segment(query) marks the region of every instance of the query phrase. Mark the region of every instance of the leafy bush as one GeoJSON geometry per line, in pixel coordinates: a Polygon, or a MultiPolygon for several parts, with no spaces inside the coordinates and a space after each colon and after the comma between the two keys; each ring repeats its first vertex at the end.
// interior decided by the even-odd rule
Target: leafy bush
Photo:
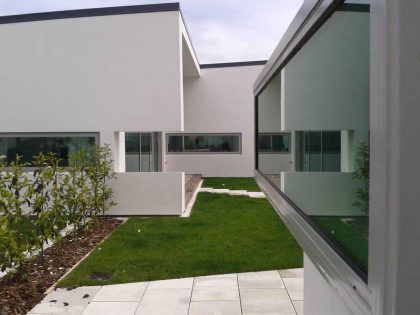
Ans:
{"type": "Polygon", "coordinates": [[[6,164],[0,156],[1,171],[0,176],[0,267],[2,271],[8,268],[17,267],[22,279],[24,275],[23,264],[30,254],[39,250],[43,261],[43,245],[50,241],[54,242],[60,239],[60,230],[68,223],[72,223],[76,231],[84,231],[88,216],[96,218],[100,214],[104,215],[115,204],[113,200],[113,192],[109,184],[109,180],[115,177],[112,167],[111,152],[109,146],[105,145],[87,150],[83,149],[72,154],[70,158],[70,167],[65,168],[59,167],[60,160],[53,153],[34,155],[31,165],[22,162],[22,156],[17,156],[15,161],[6,164]],[[24,171],[29,165],[35,169],[32,175],[24,171]],[[29,229],[23,227],[29,220],[31,224],[29,229]]]}
{"type": "Polygon", "coordinates": [[[1,269],[3,272],[6,268],[17,267],[19,271],[20,278],[24,278],[23,263],[27,257],[27,253],[32,250],[31,242],[27,235],[24,234],[23,228],[25,217],[23,210],[25,206],[29,206],[31,197],[31,182],[27,174],[24,173],[24,169],[28,164],[22,162],[22,157],[17,155],[15,160],[8,165],[3,164],[1,169],[0,184],[0,237],[2,241],[0,244],[0,259],[1,269]]]}
{"type": "Polygon", "coordinates": [[[31,197],[31,204],[33,219],[34,233],[32,239],[34,245],[41,253],[41,260],[43,265],[43,244],[52,241],[57,241],[60,237],[60,230],[65,226],[66,220],[65,216],[63,212],[64,209],[62,189],[62,184],[60,180],[59,167],[58,168],[59,160],[54,153],[50,153],[45,155],[41,153],[33,158],[32,166],[37,167],[33,174],[31,197]]]}

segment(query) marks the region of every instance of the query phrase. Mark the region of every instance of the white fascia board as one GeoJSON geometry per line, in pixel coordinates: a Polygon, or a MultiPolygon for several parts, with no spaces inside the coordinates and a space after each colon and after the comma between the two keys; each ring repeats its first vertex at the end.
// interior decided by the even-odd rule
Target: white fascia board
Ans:
{"type": "Polygon", "coordinates": [[[183,77],[198,77],[201,75],[200,71],[200,67],[197,56],[196,56],[194,48],[191,41],[182,16],[182,14],[180,11],[179,18],[180,24],[181,46],[180,45],[181,50],[183,69],[184,70],[183,77]]]}

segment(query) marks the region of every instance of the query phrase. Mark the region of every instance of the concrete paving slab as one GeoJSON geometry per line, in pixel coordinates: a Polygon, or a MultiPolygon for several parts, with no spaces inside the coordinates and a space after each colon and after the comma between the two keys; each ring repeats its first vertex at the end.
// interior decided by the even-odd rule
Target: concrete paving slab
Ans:
{"type": "Polygon", "coordinates": [[[136,315],[187,315],[189,307],[191,294],[191,289],[148,289],[145,294],[142,300],[136,313],[136,315]]]}
{"type": "Polygon", "coordinates": [[[283,281],[288,292],[290,296],[291,300],[303,300],[304,298],[303,288],[304,286],[304,282],[303,278],[283,278],[283,281]]]}
{"type": "Polygon", "coordinates": [[[191,302],[191,305],[189,315],[216,315],[214,314],[221,315],[241,315],[241,307],[239,301],[220,301],[216,302],[191,302]]]}
{"type": "Polygon", "coordinates": [[[297,268],[295,269],[289,269],[279,270],[279,273],[282,278],[303,278],[303,268],[297,268]]]}
{"type": "Polygon", "coordinates": [[[269,314],[274,315],[296,315],[295,310],[291,301],[285,289],[240,289],[241,298],[242,310],[243,315],[265,315],[269,314]]]}
{"type": "Polygon", "coordinates": [[[220,286],[218,287],[195,287],[193,290],[191,301],[232,301],[236,300],[239,301],[239,290],[237,286],[220,286]]]}
{"type": "Polygon", "coordinates": [[[132,283],[111,285],[103,286],[93,300],[95,302],[127,302],[131,301],[136,302],[140,302],[148,285],[148,282],[141,282],[137,283],[132,283]]]}
{"type": "Polygon", "coordinates": [[[82,315],[133,315],[138,307],[139,302],[91,302],[82,315]]]}
{"type": "Polygon", "coordinates": [[[72,290],[62,289],[60,288],[55,290],[45,297],[40,304],[36,305],[28,314],[81,314],[101,288],[101,286],[93,286],[91,287],[80,287],[72,290]]]}

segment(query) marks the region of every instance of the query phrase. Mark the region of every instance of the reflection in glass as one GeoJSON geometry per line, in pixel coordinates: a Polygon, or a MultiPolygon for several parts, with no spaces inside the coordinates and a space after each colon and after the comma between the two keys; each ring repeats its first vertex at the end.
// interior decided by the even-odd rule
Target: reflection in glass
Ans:
{"type": "Polygon", "coordinates": [[[69,166],[69,159],[72,153],[81,150],[82,148],[89,149],[97,143],[97,134],[89,134],[91,135],[69,136],[59,136],[35,135],[18,137],[8,136],[0,137],[0,156],[6,156],[5,162],[11,162],[15,160],[17,155],[22,156],[22,161],[26,163],[32,163],[33,157],[41,153],[55,153],[60,160],[60,166],[69,166]]]}
{"type": "Polygon", "coordinates": [[[325,23],[293,57],[284,67],[278,70],[257,98],[257,113],[258,147],[257,168],[266,178],[299,207],[312,224],[321,229],[323,237],[328,237],[337,245],[338,251],[346,254],[363,272],[367,273],[368,258],[369,130],[369,12],[336,11],[325,23]]]}
{"type": "Polygon", "coordinates": [[[168,135],[168,153],[176,153],[178,152],[191,153],[240,153],[240,135],[219,135],[221,134],[213,135],[168,135]]]}
{"type": "Polygon", "coordinates": [[[158,172],[158,158],[159,154],[158,147],[159,149],[158,140],[158,133],[143,132],[141,133],[126,133],[125,136],[126,167],[126,172],[158,172]]]}

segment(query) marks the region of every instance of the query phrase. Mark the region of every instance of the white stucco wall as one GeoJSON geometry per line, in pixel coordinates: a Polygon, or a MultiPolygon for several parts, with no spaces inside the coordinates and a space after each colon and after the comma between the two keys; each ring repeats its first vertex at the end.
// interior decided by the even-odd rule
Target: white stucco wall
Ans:
{"type": "Polygon", "coordinates": [[[175,173],[116,173],[116,180],[112,181],[111,185],[114,191],[116,204],[109,213],[111,215],[181,215],[185,208],[185,177],[184,173],[179,172],[175,173]]]}
{"type": "Polygon", "coordinates": [[[304,255],[304,315],[355,315],[344,302],[344,299],[339,294],[324,278],[307,255],[304,255]]]}
{"type": "Polygon", "coordinates": [[[252,86],[263,66],[245,66],[241,67],[233,67],[202,69],[200,78],[185,78],[184,86],[185,133],[242,133],[242,154],[167,154],[165,145],[164,165],[166,171],[182,171],[188,174],[199,174],[210,177],[230,176],[232,177],[253,176],[254,162],[254,99],[252,86]]]}
{"type": "Polygon", "coordinates": [[[0,132],[74,132],[78,131],[91,132],[182,130],[182,73],[181,58],[180,13],[175,12],[165,12],[89,17],[7,24],[0,25],[0,103],[3,109],[0,118],[0,132]]]}
{"type": "Polygon", "coordinates": [[[282,96],[283,130],[342,130],[369,129],[369,119],[369,14],[356,12],[336,12],[297,54],[282,71],[282,96]]]}

